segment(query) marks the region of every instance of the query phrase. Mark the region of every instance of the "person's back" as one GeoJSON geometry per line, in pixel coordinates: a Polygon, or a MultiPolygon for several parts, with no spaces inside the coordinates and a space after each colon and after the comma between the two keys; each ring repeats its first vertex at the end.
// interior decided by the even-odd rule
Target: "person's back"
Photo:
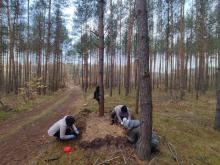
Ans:
{"type": "MultiPolygon", "coordinates": [[[[133,144],[137,144],[136,143],[140,137],[141,127],[140,129],[141,124],[139,120],[128,120],[125,118],[123,118],[123,123],[124,127],[128,129],[127,136],[129,142],[133,144]]],[[[159,144],[159,136],[155,133],[157,132],[152,131],[151,146],[151,152],[154,152],[158,150],[159,144]]]]}
{"type": "Polygon", "coordinates": [[[128,129],[128,130],[133,129],[140,126],[140,121],[138,120],[130,120],[126,118],[123,118],[123,126],[128,129]]]}
{"type": "Polygon", "coordinates": [[[75,138],[75,136],[79,134],[79,132],[75,125],[74,126],[75,118],[74,120],[73,116],[64,116],[64,117],[56,122],[49,128],[48,133],[49,136],[54,136],[62,140],[66,140],[75,138]]]}
{"type": "Polygon", "coordinates": [[[100,89],[99,91],[99,86],[97,86],[94,92],[94,94],[93,99],[97,100],[98,103],[100,103],[100,91],[99,93],[100,89]]]}
{"type": "Polygon", "coordinates": [[[56,122],[49,128],[48,133],[49,136],[52,136],[63,127],[66,128],[65,118],[66,116],[65,117],[61,119],[56,122]]]}

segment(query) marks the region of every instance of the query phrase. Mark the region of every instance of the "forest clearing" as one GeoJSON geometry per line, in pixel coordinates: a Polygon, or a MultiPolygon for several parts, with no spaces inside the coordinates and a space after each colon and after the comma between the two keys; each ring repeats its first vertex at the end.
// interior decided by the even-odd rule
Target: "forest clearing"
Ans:
{"type": "MultiPolygon", "coordinates": [[[[33,112],[24,118],[30,118],[31,125],[24,123],[22,127],[16,128],[21,121],[20,114],[14,119],[15,123],[6,123],[10,120],[0,121],[1,125],[8,125],[6,129],[1,128],[1,153],[8,153],[2,154],[1,160],[3,164],[16,164],[20,163],[35,164],[99,164],[107,160],[114,158],[119,154],[119,157],[109,162],[111,164],[145,164],[135,156],[132,146],[125,142],[123,129],[118,128],[109,130],[109,128],[98,128],[98,134],[93,134],[90,128],[86,134],[86,126],[87,122],[96,122],[98,109],[97,104],[92,98],[92,90],[84,97],[78,86],[71,91],[76,94],[54,106],[45,106],[45,104],[39,105],[44,107],[44,110],[48,110],[47,114],[42,115],[38,118],[33,116],[33,112]],[[83,129],[82,138],[73,141],[58,143],[57,140],[48,138],[46,132],[47,126],[67,112],[72,114],[76,114],[77,121],[77,125],[83,129]],[[87,143],[82,143],[82,141],[88,141],[88,137],[92,140],[98,138],[105,139],[99,143],[96,141],[91,144],[87,143]],[[63,153],[63,148],[69,145],[74,149],[71,153],[67,154],[63,153]],[[10,132],[10,134],[4,137],[4,143],[2,140],[2,135],[7,134],[10,132]],[[87,116],[92,113],[93,118],[89,120],[87,116]],[[122,138],[111,140],[115,135],[122,138]],[[27,129],[31,129],[28,133],[24,133],[27,129]],[[110,137],[106,139],[105,135],[109,135],[110,137]],[[72,101],[77,97],[77,101],[72,101]],[[110,131],[116,131],[114,134],[110,131]],[[16,135],[16,141],[14,138],[16,135]]],[[[215,98],[213,94],[208,94],[202,97],[198,100],[189,95],[186,100],[180,101],[173,100],[157,91],[153,93],[154,109],[154,128],[158,133],[161,139],[160,152],[152,156],[151,164],[181,164],[199,164],[203,165],[210,164],[216,165],[220,163],[219,153],[220,149],[220,134],[213,129],[213,119],[215,114],[214,107],[215,98]],[[174,148],[178,162],[175,159],[168,146],[170,143],[174,148]]],[[[106,110],[105,119],[114,105],[123,102],[128,102],[128,105],[133,111],[135,107],[134,95],[136,93],[132,90],[130,97],[111,97],[107,95],[104,97],[109,100],[106,106],[106,110]]],[[[100,127],[107,125],[111,126],[108,119],[104,124],[100,123],[100,127]]]]}
{"type": "Polygon", "coordinates": [[[65,165],[201,165],[220,165],[220,0],[214,0],[47,0],[0,0],[0,165],[22,165],[27,164],[46,165],[50,164],[65,165]]]}

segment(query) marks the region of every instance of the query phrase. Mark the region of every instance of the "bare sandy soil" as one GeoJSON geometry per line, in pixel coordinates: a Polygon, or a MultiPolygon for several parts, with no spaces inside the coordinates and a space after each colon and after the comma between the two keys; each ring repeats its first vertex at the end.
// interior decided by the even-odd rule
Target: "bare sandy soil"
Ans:
{"type": "Polygon", "coordinates": [[[87,123],[85,131],[82,136],[82,141],[91,141],[97,138],[104,138],[108,135],[110,135],[114,137],[124,136],[125,134],[125,132],[123,128],[117,125],[111,125],[111,123],[110,116],[107,114],[106,113],[104,117],[99,117],[97,113],[90,113],[87,119],[86,123],[87,123]]]}

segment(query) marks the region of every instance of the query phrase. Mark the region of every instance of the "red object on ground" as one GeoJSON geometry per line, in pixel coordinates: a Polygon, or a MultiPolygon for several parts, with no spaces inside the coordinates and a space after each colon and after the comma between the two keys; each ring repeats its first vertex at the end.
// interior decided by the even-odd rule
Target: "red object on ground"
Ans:
{"type": "Polygon", "coordinates": [[[66,153],[70,153],[72,150],[73,149],[69,146],[65,146],[67,147],[64,147],[64,152],[66,153]]]}

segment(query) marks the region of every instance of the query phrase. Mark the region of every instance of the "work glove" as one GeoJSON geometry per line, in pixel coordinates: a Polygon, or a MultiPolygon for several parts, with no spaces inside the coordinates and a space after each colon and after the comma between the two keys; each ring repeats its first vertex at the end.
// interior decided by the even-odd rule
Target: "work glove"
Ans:
{"type": "Polygon", "coordinates": [[[75,139],[75,135],[69,135],[70,137],[70,139],[75,139]]]}
{"type": "Polygon", "coordinates": [[[78,135],[80,134],[78,133],[80,133],[78,129],[74,132],[78,135]]]}

